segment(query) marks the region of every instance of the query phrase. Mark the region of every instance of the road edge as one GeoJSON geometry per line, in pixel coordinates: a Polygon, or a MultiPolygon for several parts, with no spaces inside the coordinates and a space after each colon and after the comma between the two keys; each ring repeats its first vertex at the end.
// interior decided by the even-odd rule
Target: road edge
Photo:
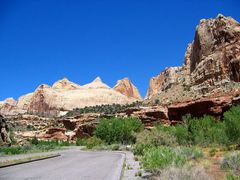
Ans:
{"type": "MultiPolygon", "coordinates": [[[[14,163],[11,164],[11,163],[7,165],[0,166],[0,169],[9,167],[23,164],[34,162],[44,160],[55,158],[61,156],[60,154],[55,154],[53,155],[48,155],[50,156],[35,159],[29,160],[25,159],[27,160],[21,159],[24,161],[20,162],[14,163]]],[[[21,160],[20,158],[19,160],[21,160]]]]}

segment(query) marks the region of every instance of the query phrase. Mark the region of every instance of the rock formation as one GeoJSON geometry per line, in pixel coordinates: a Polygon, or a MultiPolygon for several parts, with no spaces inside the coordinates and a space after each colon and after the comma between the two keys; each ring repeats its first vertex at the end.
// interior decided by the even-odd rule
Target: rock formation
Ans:
{"type": "Polygon", "coordinates": [[[6,122],[7,121],[3,118],[4,117],[0,115],[0,145],[10,145],[11,143],[11,141],[9,132],[9,128],[6,122]]]}
{"type": "Polygon", "coordinates": [[[142,100],[142,98],[138,90],[128,78],[123,78],[125,79],[118,80],[117,83],[113,89],[130,98],[132,98],[136,99],[140,101],[142,100]]]}
{"type": "Polygon", "coordinates": [[[155,77],[150,80],[148,92],[146,98],[146,102],[154,102],[154,100],[159,99],[162,104],[171,103],[197,99],[202,96],[210,96],[216,92],[214,91],[228,92],[234,89],[240,88],[239,82],[240,78],[240,24],[230,17],[225,17],[222,15],[218,15],[216,19],[201,20],[199,25],[197,26],[194,41],[189,44],[186,52],[183,66],[179,67],[168,68],[162,72],[161,72],[159,76],[155,77]]]}
{"type": "Polygon", "coordinates": [[[127,104],[139,100],[140,96],[135,86],[134,86],[129,82],[124,82],[126,86],[121,89],[115,90],[111,88],[102,82],[102,80],[98,77],[92,82],[83,86],[80,86],[72,82],[65,78],[56,82],[51,86],[44,84],[41,85],[32,93],[22,96],[16,101],[8,99],[9,100],[4,101],[0,107],[0,113],[7,115],[11,115],[21,113],[25,113],[56,116],[62,111],[66,111],[71,110],[75,108],[82,108],[86,106],[92,106],[106,104],[127,104]],[[122,93],[118,92],[122,89],[122,93]]]}

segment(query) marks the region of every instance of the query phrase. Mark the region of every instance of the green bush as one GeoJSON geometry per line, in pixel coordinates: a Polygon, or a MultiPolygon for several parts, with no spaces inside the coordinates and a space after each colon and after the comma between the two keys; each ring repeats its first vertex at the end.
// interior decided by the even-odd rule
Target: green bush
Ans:
{"type": "Polygon", "coordinates": [[[188,134],[189,140],[190,143],[191,141],[194,145],[195,144],[206,146],[217,144],[226,144],[228,141],[225,131],[224,123],[218,122],[212,117],[210,116],[205,116],[201,118],[193,118],[190,116],[185,116],[184,119],[185,125],[188,131],[189,135],[188,134]]]}
{"type": "Polygon", "coordinates": [[[135,137],[134,133],[139,132],[143,129],[143,125],[140,120],[133,118],[113,118],[111,119],[102,119],[98,125],[97,125],[95,133],[95,136],[103,140],[108,144],[120,143],[123,144],[130,144],[135,142],[135,137]]]}
{"type": "Polygon", "coordinates": [[[189,144],[190,140],[189,133],[187,129],[184,125],[174,125],[176,126],[171,126],[173,135],[175,136],[179,145],[185,145],[189,144]]]}
{"type": "Polygon", "coordinates": [[[155,148],[155,147],[147,150],[142,158],[143,167],[147,170],[152,171],[156,171],[163,168],[168,167],[172,165],[181,166],[185,164],[186,163],[186,159],[184,156],[180,155],[179,155],[171,148],[167,147],[163,147],[155,148]]]}
{"type": "Polygon", "coordinates": [[[104,142],[100,139],[94,136],[92,137],[87,139],[86,142],[86,147],[89,149],[91,149],[104,145],[104,142]]]}
{"type": "Polygon", "coordinates": [[[171,147],[161,146],[159,147],[145,148],[144,151],[143,156],[141,159],[143,166],[146,170],[154,171],[158,171],[167,167],[173,166],[174,167],[180,167],[184,166],[187,162],[189,162],[193,160],[199,159],[203,157],[203,152],[195,148],[185,147],[171,147]]]}
{"type": "Polygon", "coordinates": [[[229,140],[232,144],[239,144],[240,142],[240,106],[237,106],[233,107],[228,111],[224,113],[224,121],[226,130],[226,134],[229,140]]]}

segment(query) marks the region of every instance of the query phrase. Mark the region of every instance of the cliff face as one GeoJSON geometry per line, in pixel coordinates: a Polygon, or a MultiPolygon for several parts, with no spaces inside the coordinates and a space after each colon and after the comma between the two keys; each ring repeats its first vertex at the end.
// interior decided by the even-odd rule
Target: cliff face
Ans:
{"type": "Polygon", "coordinates": [[[184,65],[180,67],[175,67],[169,68],[161,72],[159,76],[155,77],[150,80],[148,92],[146,98],[146,102],[150,102],[154,99],[160,99],[161,102],[164,103],[161,99],[169,99],[171,103],[179,101],[183,101],[196,98],[206,94],[210,96],[216,93],[229,91],[239,87],[240,77],[240,24],[230,17],[225,17],[222,15],[218,15],[216,19],[201,20],[199,25],[197,26],[195,34],[194,41],[188,45],[187,50],[185,54],[184,65]]]}
{"type": "Polygon", "coordinates": [[[10,99],[4,101],[0,103],[0,113],[4,115],[12,115],[25,113],[46,115],[50,115],[54,116],[59,115],[60,111],[64,111],[71,110],[75,108],[82,108],[86,106],[93,106],[105,104],[127,104],[141,99],[137,89],[129,80],[119,81],[121,85],[112,89],[108,86],[98,77],[92,82],[83,86],[71,82],[65,78],[54,83],[52,87],[44,84],[40,85],[34,92],[20,97],[17,101],[10,99]]]}
{"type": "Polygon", "coordinates": [[[123,78],[125,79],[118,80],[116,85],[115,85],[113,89],[116,91],[117,91],[126,96],[129,98],[133,98],[138,100],[142,100],[142,98],[138,90],[128,78],[123,78]]]}
{"type": "Polygon", "coordinates": [[[190,57],[190,64],[191,82],[193,86],[210,86],[218,84],[220,82],[227,82],[232,81],[239,82],[239,76],[240,68],[239,70],[240,54],[240,26],[238,22],[231,18],[220,15],[215,19],[202,20],[197,28],[190,57]]]}

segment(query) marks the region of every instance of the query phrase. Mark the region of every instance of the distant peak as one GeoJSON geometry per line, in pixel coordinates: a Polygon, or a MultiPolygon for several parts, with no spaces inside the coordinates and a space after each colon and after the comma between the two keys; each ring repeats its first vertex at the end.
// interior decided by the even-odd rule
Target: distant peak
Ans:
{"type": "Polygon", "coordinates": [[[102,82],[101,78],[98,76],[98,78],[97,76],[93,82],[102,82]]]}
{"type": "Polygon", "coordinates": [[[133,98],[137,100],[142,100],[140,93],[139,93],[137,88],[134,85],[129,79],[129,78],[126,77],[122,79],[117,81],[117,84],[112,88],[115,90],[128,97],[129,98],[133,98]]]}
{"type": "Polygon", "coordinates": [[[58,80],[58,81],[54,83],[52,87],[55,89],[59,89],[72,90],[80,88],[80,85],[79,85],[68,80],[69,79],[65,77],[61,80],[58,80]]]}
{"type": "Polygon", "coordinates": [[[65,77],[60,81],[68,81],[70,80],[66,77],[65,77]]]}
{"type": "Polygon", "coordinates": [[[101,88],[102,90],[102,88],[106,89],[110,89],[110,87],[104,83],[102,81],[100,77],[96,77],[98,78],[94,78],[96,79],[90,83],[83,86],[84,88],[88,88],[92,89],[97,88],[95,89],[101,88]]]}

